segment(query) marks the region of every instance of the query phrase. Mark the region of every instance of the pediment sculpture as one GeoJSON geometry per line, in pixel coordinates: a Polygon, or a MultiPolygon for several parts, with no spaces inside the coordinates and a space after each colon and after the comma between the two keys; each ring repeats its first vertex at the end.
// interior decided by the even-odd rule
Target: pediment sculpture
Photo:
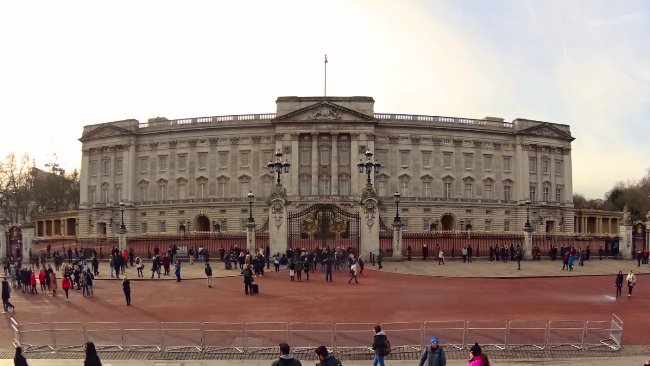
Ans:
{"type": "Polygon", "coordinates": [[[340,120],[341,116],[334,109],[330,108],[320,108],[316,110],[315,110],[311,116],[309,118],[312,120],[340,120]]]}

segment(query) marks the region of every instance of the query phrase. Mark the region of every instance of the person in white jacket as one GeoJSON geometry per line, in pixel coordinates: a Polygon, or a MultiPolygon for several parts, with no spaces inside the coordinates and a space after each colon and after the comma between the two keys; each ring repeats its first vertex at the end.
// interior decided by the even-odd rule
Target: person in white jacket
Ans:
{"type": "Polygon", "coordinates": [[[633,289],[634,286],[636,281],[636,277],[633,272],[634,271],[630,270],[626,278],[628,286],[628,293],[629,291],[628,297],[631,297],[633,289]]]}
{"type": "Polygon", "coordinates": [[[350,266],[350,270],[349,275],[350,273],[350,278],[348,282],[349,284],[354,279],[356,284],[357,282],[358,284],[357,275],[359,270],[359,266],[357,261],[356,260],[352,266],[350,266]]]}

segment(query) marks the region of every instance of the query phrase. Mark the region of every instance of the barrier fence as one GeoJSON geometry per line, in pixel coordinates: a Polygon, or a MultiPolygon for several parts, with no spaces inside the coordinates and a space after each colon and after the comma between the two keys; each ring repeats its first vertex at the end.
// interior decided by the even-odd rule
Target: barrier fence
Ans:
{"type": "MultiPolygon", "coordinates": [[[[290,343],[293,353],[313,358],[313,350],[322,344],[339,357],[372,356],[372,328],[376,323],[352,323],[266,322],[244,323],[196,322],[93,322],[85,323],[71,322],[31,323],[19,324],[11,317],[10,323],[15,345],[29,351],[82,351],[84,342],[91,341],[102,351],[136,350],[140,351],[195,352],[226,354],[275,356],[280,343],[290,343]]],[[[462,350],[478,342],[485,350],[542,350],[551,349],[584,350],[601,349],[615,351],[620,349],[624,322],[613,313],[611,321],[560,320],[470,321],[457,320],[414,322],[397,322],[380,324],[391,342],[392,352],[390,357],[421,353],[426,347],[431,336],[438,336],[444,348],[462,350]]]]}

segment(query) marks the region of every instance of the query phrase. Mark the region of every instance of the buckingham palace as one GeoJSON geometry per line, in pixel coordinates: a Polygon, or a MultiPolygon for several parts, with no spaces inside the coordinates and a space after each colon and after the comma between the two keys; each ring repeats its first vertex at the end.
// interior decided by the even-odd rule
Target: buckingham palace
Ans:
{"type": "Polygon", "coordinates": [[[529,216],[534,232],[573,233],[575,228],[573,204],[571,145],[573,138],[568,125],[518,118],[510,122],[493,116],[480,119],[388,113],[375,113],[373,97],[278,97],[274,113],[170,119],[163,117],[152,118],[145,122],[129,119],[84,126],[82,135],[81,196],[78,227],[80,236],[115,235],[121,219],[120,202],[124,202],[124,221],[129,234],[176,233],[181,229],[200,232],[243,230],[251,212],[259,224],[269,216],[269,198],[278,178],[275,171],[269,171],[269,162],[281,162],[286,168],[280,179],[286,191],[288,210],[299,211],[318,203],[330,203],[350,212],[359,211],[360,197],[367,183],[367,172],[359,173],[358,162],[381,165],[369,175],[379,200],[378,214],[388,224],[396,214],[392,196],[397,192],[401,195],[399,214],[405,231],[458,230],[470,227],[473,231],[506,232],[521,231],[527,219],[526,201],[530,199],[529,216]],[[254,195],[254,204],[249,204],[249,193],[254,195]]]}

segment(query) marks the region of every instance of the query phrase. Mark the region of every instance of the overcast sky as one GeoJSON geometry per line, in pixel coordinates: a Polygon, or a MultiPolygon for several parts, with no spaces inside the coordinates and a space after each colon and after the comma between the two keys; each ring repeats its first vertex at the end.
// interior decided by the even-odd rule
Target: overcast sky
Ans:
{"type": "Polygon", "coordinates": [[[574,190],[598,199],[617,181],[641,179],[650,164],[650,1],[403,1],[274,1],[117,1],[103,2],[5,1],[0,4],[0,110],[2,120],[0,154],[28,152],[40,168],[56,153],[60,164],[68,170],[80,167],[82,125],[132,118],[144,121],[152,117],[180,118],[232,114],[275,112],[276,97],[323,95],[323,54],[328,53],[328,96],[374,96],[376,112],[419,114],[479,118],[494,116],[510,120],[524,118],[569,124],[574,135],[573,152],[574,190]]]}

